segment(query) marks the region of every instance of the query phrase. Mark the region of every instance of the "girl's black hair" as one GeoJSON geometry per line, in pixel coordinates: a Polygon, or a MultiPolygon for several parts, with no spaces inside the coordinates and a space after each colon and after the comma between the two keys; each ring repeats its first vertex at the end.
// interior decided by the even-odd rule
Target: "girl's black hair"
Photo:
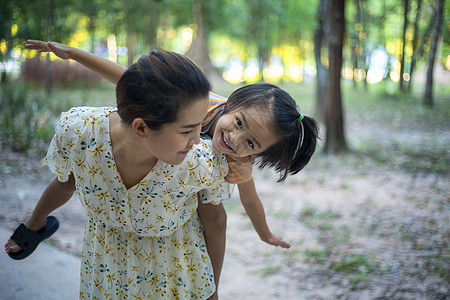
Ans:
{"type": "Polygon", "coordinates": [[[116,87],[116,91],[118,114],[125,123],[131,124],[135,118],[142,118],[150,129],[155,130],[159,130],[163,125],[173,122],[177,119],[179,109],[191,104],[203,98],[206,102],[210,88],[210,84],[201,69],[185,56],[160,49],[152,51],[149,55],[144,55],[121,76],[116,87]]]}
{"type": "Polygon", "coordinates": [[[239,108],[248,107],[256,105],[270,112],[273,120],[273,128],[279,136],[279,141],[257,156],[256,162],[260,169],[267,166],[275,169],[280,175],[278,182],[284,181],[288,174],[296,174],[306,166],[310,160],[316,149],[318,134],[318,124],[313,118],[305,116],[300,121],[300,113],[298,112],[295,100],[284,90],[274,85],[266,83],[259,83],[245,86],[238,89],[230,95],[225,105],[224,114],[231,112],[239,108]],[[304,137],[300,149],[297,150],[302,132],[302,124],[304,137]]]}

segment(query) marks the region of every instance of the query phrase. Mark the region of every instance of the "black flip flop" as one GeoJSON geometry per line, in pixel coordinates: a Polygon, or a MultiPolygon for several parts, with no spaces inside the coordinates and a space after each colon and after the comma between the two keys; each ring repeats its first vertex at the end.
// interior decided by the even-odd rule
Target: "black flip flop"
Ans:
{"type": "Polygon", "coordinates": [[[14,232],[10,239],[16,243],[22,249],[15,253],[7,253],[11,258],[16,260],[20,260],[25,258],[32,254],[39,244],[39,243],[48,238],[56,232],[59,227],[59,222],[57,218],[53,216],[48,216],[46,225],[38,231],[34,231],[29,229],[22,223],[14,232]]]}

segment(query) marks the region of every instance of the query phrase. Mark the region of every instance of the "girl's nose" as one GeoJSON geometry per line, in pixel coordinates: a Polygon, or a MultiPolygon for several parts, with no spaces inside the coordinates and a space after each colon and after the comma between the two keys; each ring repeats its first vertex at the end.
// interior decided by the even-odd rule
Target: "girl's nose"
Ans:
{"type": "Polygon", "coordinates": [[[231,134],[230,132],[230,142],[234,147],[238,147],[245,139],[245,138],[242,133],[238,132],[234,133],[233,131],[231,134]]]}

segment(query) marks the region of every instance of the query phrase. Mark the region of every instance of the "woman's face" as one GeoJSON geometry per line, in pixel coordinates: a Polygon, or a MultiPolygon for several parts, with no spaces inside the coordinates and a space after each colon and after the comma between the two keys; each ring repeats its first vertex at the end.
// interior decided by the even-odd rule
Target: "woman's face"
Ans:
{"type": "Polygon", "coordinates": [[[198,100],[189,106],[179,110],[176,121],[165,125],[159,130],[150,130],[145,144],[149,152],[158,159],[166,163],[176,165],[182,163],[187,154],[194,144],[198,144],[200,140],[201,124],[206,115],[208,107],[208,100],[206,97],[198,100]]]}
{"type": "Polygon", "coordinates": [[[248,107],[235,110],[221,116],[215,125],[213,137],[213,147],[218,151],[222,153],[234,156],[241,157],[247,156],[253,154],[260,154],[276,143],[279,139],[272,125],[272,118],[267,110],[259,107],[248,107]]]}

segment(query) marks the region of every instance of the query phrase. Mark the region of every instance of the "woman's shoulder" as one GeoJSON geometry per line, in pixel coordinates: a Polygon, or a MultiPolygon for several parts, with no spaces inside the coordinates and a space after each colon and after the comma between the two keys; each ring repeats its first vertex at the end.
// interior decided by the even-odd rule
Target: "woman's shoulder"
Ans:
{"type": "Polygon", "coordinates": [[[62,116],[66,118],[90,118],[108,115],[112,112],[118,109],[114,107],[94,107],[82,106],[80,107],[72,107],[69,111],[65,112],[62,113],[62,116]]]}
{"type": "Polygon", "coordinates": [[[68,133],[73,132],[80,136],[80,132],[84,132],[89,129],[87,128],[98,127],[100,128],[107,127],[106,118],[117,108],[111,107],[90,107],[85,106],[81,107],[74,107],[67,111],[62,113],[58,122],[56,125],[56,130],[64,131],[60,133],[70,134],[68,133]],[[94,126],[96,125],[105,125],[103,126],[94,126]]]}

